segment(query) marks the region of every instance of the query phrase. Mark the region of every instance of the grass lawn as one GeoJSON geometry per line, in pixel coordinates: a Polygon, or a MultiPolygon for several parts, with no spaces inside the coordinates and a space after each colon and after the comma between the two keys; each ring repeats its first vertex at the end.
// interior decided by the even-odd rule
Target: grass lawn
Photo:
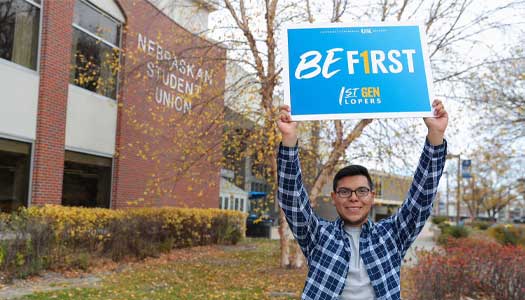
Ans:
{"type": "Polygon", "coordinates": [[[149,299],[153,300],[174,299],[298,299],[304,283],[306,272],[306,268],[298,270],[279,269],[279,241],[273,241],[254,239],[249,239],[235,246],[210,246],[176,250],[157,259],[149,259],[143,262],[131,264],[120,272],[113,272],[102,277],[102,281],[97,288],[77,288],[45,293],[39,293],[24,297],[23,300],[65,299],[114,300],[149,299]]]}

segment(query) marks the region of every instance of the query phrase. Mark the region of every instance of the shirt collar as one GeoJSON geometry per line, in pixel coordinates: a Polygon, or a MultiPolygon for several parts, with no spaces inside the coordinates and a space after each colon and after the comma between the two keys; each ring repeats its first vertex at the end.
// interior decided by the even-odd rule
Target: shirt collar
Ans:
{"type": "MultiPolygon", "coordinates": [[[[367,233],[372,228],[373,224],[369,217],[366,222],[363,224],[361,228],[362,232],[367,233]]],[[[344,221],[339,217],[338,217],[335,222],[336,222],[336,226],[342,231],[340,232],[344,232],[344,221]]]]}

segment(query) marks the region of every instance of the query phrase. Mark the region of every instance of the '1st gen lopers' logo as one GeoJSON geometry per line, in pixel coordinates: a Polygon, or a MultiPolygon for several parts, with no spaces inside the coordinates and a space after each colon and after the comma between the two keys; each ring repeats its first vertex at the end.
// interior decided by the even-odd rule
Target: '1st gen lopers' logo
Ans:
{"type": "Polygon", "coordinates": [[[340,106],[345,105],[366,104],[364,105],[371,104],[381,104],[380,91],[380,87],[367,87],[347,88],[343,86],[340,91],[339,102],[340,106]]]}

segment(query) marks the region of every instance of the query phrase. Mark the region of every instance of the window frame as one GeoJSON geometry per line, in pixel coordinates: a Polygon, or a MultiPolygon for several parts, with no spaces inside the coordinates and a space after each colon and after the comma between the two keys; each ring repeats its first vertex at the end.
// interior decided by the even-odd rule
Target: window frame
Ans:
{"type": "Polygon", "coordinates": [[[27,205],[28,208],[32,206],[33,171],[34,166],[35,148],[35,141],[31,139],[18,136],[9,135],[9,134],[0,133],[0,139],[9,140],[11,140],[17,142],[26,143],[30,145],[29,162],[29,182],[28,186],[27,205]]]}
{"type": "MultiPolygon", "coordinates": [[[[76,153],[81,155],[92,156],[99,158],[105,159],[109,159],[111,162],[109,167],[110,169],[109,195],[108,204],[108,209],[113,209],[113,190],[115,182],[114,183],[115,178],[114,173],[116,160],[115,160],[114,156],[94,151],[91,151],[75,147],[65,147],[64,152],[64,165],[63,172],[65,177],[66,152],[76,153]]],[[[80,164],[85,164],[84,162],[80,164]]],[[[63,205],[62,203],[61,201],[61,205],[63,205]]],[[[70,161],[73,162],[75,161],[70,161]]]]}
{"type": "MultiPolygon", "coordinates": [[[[122,63],[122,51],[123,53],[122,45],[118,46],[95,34],[77,24],[73,20],[72,25],[73,29],[76,29],[105,44],[113,49],[119,49],[119,55],[118,60],[120,66],[122,63]]],[[[80,1],[92,9],[111,20],[116,24],[121,26],[118,35],[119,43],[122,44],[123,32],[122,28],[125,24],[120,21],[91,3],[90,1],[84,0],[73,0],[76,1],[80,1]]],[[[116,77],[116,87],[115,98],[100,94],[96,92],[87,89],[70,82],[68,83],[74,86],[86,91],[111,100],[118,102],[120,87],[120,80],[121,72],[119,72],[116,77]]],[[[72,52],[71,55],[75,55],[72,52]]]]}
{"type": "Polygon", "coordinates": [[[28,70],[33,73],[39,74],[40,68],[40,62],[42,38],[43,16],[43,7],[42,2],[47,0],[41,0],[41,3],[39,4],[31,0],[18,0],[23,1],[38,8],[40,10],[39,17],[39,22],[38,20],[39,26],[37,47],[36,60],[36,67],[34,70],[31,68],[0,57],[0,64],[4,64],[15,67],[19,68],[23,68],[23,70],[28,70]]]}

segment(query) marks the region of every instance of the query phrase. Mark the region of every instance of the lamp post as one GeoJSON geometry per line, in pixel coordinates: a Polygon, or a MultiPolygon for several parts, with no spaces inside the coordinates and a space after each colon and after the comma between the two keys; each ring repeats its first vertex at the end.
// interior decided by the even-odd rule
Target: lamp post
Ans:
{"type": "Polygon", "coordinates": [[[446,197],[445,210],[445,214],[447,217],[447,219],[450,215],[449,214],[449,173],[448,171],[444,171],[444,173],[446,177],[446,197]]]}
{"type": "Polygon", "coordinates": [[[459,224],[460,218],[460,204],[462,196],[461,189],[461,154],[453,155],[455,154],[447,154],[446,159],[452,159],[457,158],[457,189],[456,210],[456,224],[459,224]]]}
{"type": "Polygon", "coordinates": [[[525,220],[525,215],[524,210],[523,203],[525,203],[525,177],[522,177],[517,180],[519,189],[519,191],[517,191],[522,193],[522,203],[520,206],[520,213],[519,218],[522,218],[520,219],[525,220]]]}

